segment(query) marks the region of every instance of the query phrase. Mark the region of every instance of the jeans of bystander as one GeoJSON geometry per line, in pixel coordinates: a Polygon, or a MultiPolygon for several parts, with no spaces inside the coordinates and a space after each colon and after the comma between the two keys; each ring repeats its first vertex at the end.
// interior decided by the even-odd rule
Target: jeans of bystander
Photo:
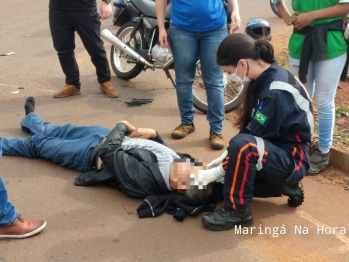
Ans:
{"type": "Polygon", "coordinates": [[[3,181],[1,175],[0,178],[0,226],[8,226],[12,224],[16,219],[18,215],[13,205],[9,202],[8,201],[8,197],[6,189],[3,181]]]}
{"type": "Polygon", "coordinates": [[[171,24],[169,31],[169,36],[171,48],[173,53],[176,78],[176,86],[177,98],[181,119],[181,124],[194,124],[194,115],[192,86],[195,78],[196,66],[197,61],[200,60],[202,75],[207,95],[208,108],[207,119],[210,125],[210,133],[222,134],[222,122],[224,119],[224,99],[223,70],[216,64],[216,53],[219,45],[228,34],[226,25],[212,31],[201,33],[190,32],[177,27],[171,24]]]}
{"type": "MultiPolygon", "coordinates": [[[[311,98],[315,95],[316,105],[318,112],[318,127],[319,139],[318,146],[321,152],[324,154],[328,153],[332,144],[333,138],[333,132],[335,117],[335,105],[334,100],[341,73],[342,73],[343,67],[346,61],[346,53],[336,58],[320,61],[315,61],[313,60],[309,62],[307,78],[307,82],[305,86],[311,98]]],[[[291,73],[296,76],[298,76],[299,64],[300,60],[289,57],[291,73]]]]}

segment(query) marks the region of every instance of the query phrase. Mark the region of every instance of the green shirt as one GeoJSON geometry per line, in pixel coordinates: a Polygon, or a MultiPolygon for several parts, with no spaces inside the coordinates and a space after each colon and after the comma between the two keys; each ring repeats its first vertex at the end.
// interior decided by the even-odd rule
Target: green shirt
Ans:
{"type": "MultiPolygon", "coordinates": [[[[313,11],[330,7],[340,3],[349,3],[349,0],[292,0],[292,8],[295,12],[302,13],[313,11]]],[[[327,36],[327,44],[326,55],[327,59],[335,58],[344,54],[347,50],[347,45],[342,32],[340,31],[328,31],[327,36]]],[[[296,59],[300,59],[301,55],[302,48],[305,37],[304,35],[293,33],[290,38],[288,48],[290,57],[296,59]]],[[[329,23],[335,20],[342,19],[342,15],[334,18],[320,19],[313,21],[310,26],[329,23]]],[[[274,0],[274,3],[280,3],[282,0],[274,0]]],[[[314,59],[314,55],[312,55],[312,59],[314,59]]]]}

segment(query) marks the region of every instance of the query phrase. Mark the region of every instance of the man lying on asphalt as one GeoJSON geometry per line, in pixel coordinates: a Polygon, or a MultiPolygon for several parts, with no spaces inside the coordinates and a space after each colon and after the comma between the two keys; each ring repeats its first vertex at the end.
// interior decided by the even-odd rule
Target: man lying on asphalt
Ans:
{"type": "Polygon", "coordinates": [[[120,121],[113,130],[100,126],[78,126],[74,124],[68,124],[60,126],[47,122],[40,118],[34,113],[35,101],[33,97],[28,97],[25,103],[25,110],[26,116],[21,122],[22,131],[33,135],[27,138],[7,138],[1,137],[3,155],[22,156],[29,158],[44,158],[62,166],[75,169],[83,173],[75,181],[75,185],[83,186],[95,184],[106,184],[110,186],[117,186],[129,196],[142,198],[152,195],[162,195],[170,193],[174,189],[181,193],[185,193],[186,184],[191,173],[197,173],[198,169],[203,169],[202,163],[197,163],[190,155],[177,153],[168,147],[154,129],[148,128],[136,128],[126,121],[120,121]]]}
{"type": "MultiPolygon", "coordinates": [[[[213,182],[224,178],[225,172],[222,166],[222,162],[228,154],[227,150],[218,158],[214,160],[205,167],[193,159],[190,155],[177,153],[165,145],[161,137],[153,128],[136,128],[125,120],[119,122],[113,130],[98,126],[78,126],[74,124],[68,124],[60,126],[47,122],[40,118],[34,113],[35,101],[33,97],[28,97],[25,103],[26,116],[21,122],[21,127],[24,132],[31,134],[28,138],[8,138],[0,137],[3,155],[22,156],[29,158],[44,158],[62,166],[72,168],[83,173],[75,179],[75,185],[84,186],[96,184],[104,184],[118,187],[129,196],[144,198],[149,196],[166,195],[172,192],[177,193],[182,193],[199,204],[207,203],[213,192],[213,182]]],[[[267,182],[256,179],[254,186],[254,197],[274,197],[284,195],[288,196],[300,205],[303,201],[303,189],[297,186],[293,187],[281,186],[268,184],[267,182]]],[[[149,209],[145,212],[149,215],[149,209]]]]}

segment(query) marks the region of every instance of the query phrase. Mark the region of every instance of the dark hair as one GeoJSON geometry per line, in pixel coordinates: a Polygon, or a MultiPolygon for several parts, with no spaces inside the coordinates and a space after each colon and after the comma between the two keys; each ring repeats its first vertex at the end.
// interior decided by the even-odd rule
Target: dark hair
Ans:
{"type": "MultiPolygon", "coordinates": [[[[272,64],[274,61],[274,50],[271,44],[267,40],[263,39],[254,39],[250,36],[245,34],[239,33],[235,33],[226,37],[221,43],[218,48],[217,52],[216,61],[218,65],[223,66],[232,66],[236,67],[240,59],[244,59],[261,60],[267,63],[272,64]]],[[[254,100],[254,94],[250,87],[253,83],[253,81],[245,85],[242,95],[242,101],[238,110],[238,118],[235,124],[240,130],[246,127],[249,123],[252,112],[254,100]]]]}
{"type": "Polygon", "coordinates": [[[212,182],[210,183],[209,183],[205,189],[200,189],[196,187],[194,189],[190,189],[189,192],[187,191],[183,194],[190,198],[201,204],[203,204],[207,202],[211,197],[213,193],[214,189],[214,183],[212,182]]]}
{"type": "Polygon", "coordinates": [[[231,65],[236,66],[239,60],[244,59],[251,59],[256,60],[260,59],[268,63],[273,63],[274,57],[274,50],[271,44],[267,41],[263,39],[259,39],[255,40],[250,36],[245,34],[239,33],[235,33],[226,37],[221,43],[218,48],[216,61],[218,65],[223,66],[227,66],[231,65]]]}
{"type": "Polygon", "coordinates": [[[200,160],[195,158],[190,155],[189,154],[176,152],[180,157],[180,159],[174,159],[173,162],[190,162],[192,166],[203,166],[203,162],[200,160]]]}

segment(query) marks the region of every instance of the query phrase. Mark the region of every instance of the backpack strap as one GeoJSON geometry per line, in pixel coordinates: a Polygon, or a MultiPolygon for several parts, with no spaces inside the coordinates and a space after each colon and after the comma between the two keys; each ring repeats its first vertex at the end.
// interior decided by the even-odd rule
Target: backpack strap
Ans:
{"type": "Polygon", "coordinates": [[[295,87],[296,83],[296,80],[294,76],[291,72],[287,71],[288,75],[288,78],[287,83],[294,87],[295,87]]]}

